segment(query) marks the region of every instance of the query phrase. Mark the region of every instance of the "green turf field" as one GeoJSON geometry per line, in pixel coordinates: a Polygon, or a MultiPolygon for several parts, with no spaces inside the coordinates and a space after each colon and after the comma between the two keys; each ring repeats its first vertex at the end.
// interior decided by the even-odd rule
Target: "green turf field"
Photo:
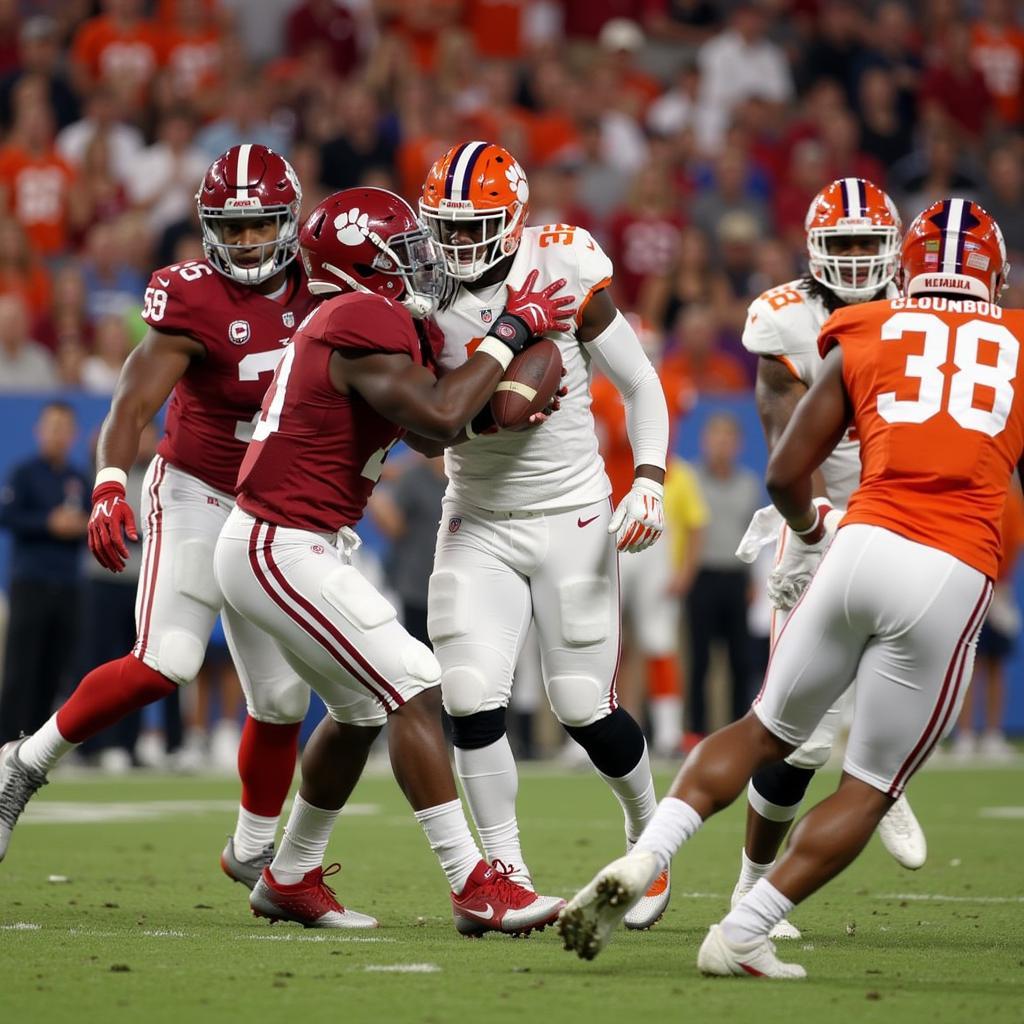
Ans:
{"type": "MultiPolygon", "coordinates": [[[[702,979],[693,961],[704,931],[726,908],[739,857],[742,813],[738,806],[708,825],[676,860],[673,901],[663,922],[650,933],[624,933],[591,964],[563,951],[553,928],[523,941],[492,934],[483,940],[462,940],[452,928],[444,879],[390,777],[367,778],[355,793],[353,814],[342,818],[330,854],[344,863],[338,882],[341,899],[380,918],[383,928],[369,933],[318,932],[254,919],[248,912],[245,889],[222,876],[216,864],[237,794],[232,781],[187,778],[59,779],[36,798],[0,869],[0,1022],[204,1021],[584,1021],[635,1024],[651,1021],[1006,1022],[1024,1020],[1024,772],[1017,770],[931,771],[917,778],[909,794],[930,840],[930,861],[920,873],[904,873],[874,841],[854,867],[792,916],[806,937],[786,947],[811,975],[803,982],[702,979]]],[[[621,849],[621,817],[608,792],[590,775],[527,772],[521,786],[521,819],[535,876],[545,892],[569,895],[621,849]]],[[[834,784],[835,774],[819,777],[811,796],[834,784]]]]}

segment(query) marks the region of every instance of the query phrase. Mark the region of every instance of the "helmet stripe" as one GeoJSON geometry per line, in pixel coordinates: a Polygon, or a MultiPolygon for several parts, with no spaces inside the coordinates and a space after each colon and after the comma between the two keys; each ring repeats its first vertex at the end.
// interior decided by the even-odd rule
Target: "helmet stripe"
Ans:
{"type": "Polygon", "coordinates": [[[868,207],[866,185],[864,179],[856,178],[858,194],[858,199],[860,206],[859,216],[868,216],[868,207]]]}
{"type": "Polygon", "coordinates": [[[859,194],[857,186],[857,179],[848,177],[843,180],[842,196],[843,194],[844,217],[859,217],[861,214],[860,209],[859,194]]]}
{"type": "Polygon", "coordinates": [[[237,167],[237,177],[236,182],[241,186],[237,193],[236,198],[248,198],[249,194],[247,186],[249,178],[249,167],[250,153],[252,148],[252,144],[243,144],[239,147],[237,167]]]}
{"type": "Polygon", "coordinates": [[[941,270],[946,273],[957,273],[962,257],[962,248],[963,244],[962,229],[964,210],[964,199],[955,198],[947,201],[945,210],[946,220],[942,243],[941,270]]]}
{"type": "Polygon", "coordinates": [[[463,143],[455,152],[452,156],[449,164],[445,180],[444,197],[448,199],[452,198],[452,190],[456,167],[461,156],[464,151],[471,143],[463,143]]]}
{"type": "Polygon", "coordinates": [[[475,141],[466,144],[461,150],[457,158],[454,162],[454,169],[452,173],[452,180],[451,193],[448,198],[466,200],[471,180],[470,175],[479,155],[487,146],[485,142],[475,141]]]}

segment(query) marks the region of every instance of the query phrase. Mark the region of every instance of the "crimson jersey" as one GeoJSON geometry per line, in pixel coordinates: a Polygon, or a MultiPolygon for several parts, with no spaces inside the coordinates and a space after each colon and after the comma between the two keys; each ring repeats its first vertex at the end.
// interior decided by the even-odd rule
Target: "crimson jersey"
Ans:
{"type": "Polygon", "coordinates": [[[240,465],[267,387],[295,328],[320,301],[309,293],[297,262],[289,268],[286,290],[281,300],[272,299],[219,273],[204,260],[176,264],[154,272],[146,289],[142,318],[157,331],[190,336],[205,347],[205,357],[194,359],[173,390],[158,451],[167,461],[221,492],[233,493],[240,465]]]}
{"type": "Polygon", "coordinates": [[[325,301],[299,328],[265,396],[262,411],[238,477],[238,504],[251,515],[283,526],[331,533],[358,522],[389,451],[405,431],[378,413],[356,393],[340,394],[331,383],[328,362],[335,349],[347,354],[406,353],[419,365],[433,365],[435,343],[399,304],[374,294],[348,293],[325,301]]]}

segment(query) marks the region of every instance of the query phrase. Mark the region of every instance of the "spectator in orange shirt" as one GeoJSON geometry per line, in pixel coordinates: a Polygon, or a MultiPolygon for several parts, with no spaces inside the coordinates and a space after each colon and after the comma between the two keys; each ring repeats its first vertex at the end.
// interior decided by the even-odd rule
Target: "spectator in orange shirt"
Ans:
{"type": "Polygon", "coordinates": [[[709,307],[701,305],[690,305],[682,311],[677,322],[675,336],[676,345],[666,354],[665,361],[676,372],[690,381],[693,388],[698,394],[717,395],[749,391],[751,385],[745,368],[736,356],[718,347],[719,326],[715,315],[709,307]]]}
{"type": "Polygon", "coordinates": [[[984,78],[989,91],[992,95],[998,115],[1007,126],[1019,126],[1024,120],[1024,32],[1014,18],[1013,5],[1005,0],[984,0],[981,18],[972,25],[971,40],[971,57],[974,65],[984,78]]]}
{"type": "Polygon", "coordinates": [[[37,83],[26,79],[19,86],[14,125],[7,145],[0,149],[0,208],[10,213],[23,226],[35,253],[45,258],[60,256],[67,248],[69,229],[69,196],[76,177],[73,168],[57,154],[53,144],[54,121],[52,112],[33,87],[37,83]]]}
{"type": "Polygon", "coordinates": [[[663,84],[637,67],[637,55],[643,48],[645,40],[644,32],[636,22],[628,18],[612,18],[603,25],[598,39],[602,52],[600,59],[603,65],[610,68],[618,79],[620,93],[630,97],[632,113],[643,118],[649,106],[663,91],[663,84]]]}
{"type": "Polygon", "coordinates": [[[79,27],[72,44],[71,54],[81,92],[87,93],[92,86],[101,81],[107,82],[122,96],[140,106],[144,102],[160,61],[160,34],[154,25],[143,17],[141,0],[103,0],[103,13],[87,20],[79,27]]]}
{"type": "Polygon", "coordinates": [[[172,17],[162,26],[160,34],[160,61],[169,94],[176,101],[192,102],[198,98],[201,91],[218,78],[218,67],[222,54],[223,33],[207,0],[175,0],[172,17]]]}
{"type": "Polygon", "coordinates": [[[12,294],[20,296],[29,312],[33,326],[48,313],[52,291],[49,277],[31,250],[27,237],[21,225],[15,219],[3,217],[0,221],[0,294],[12,294]]]}
{"type": "Polygon", "coordinates": [[[477,54],[482,58],[495,59],[513,59],[522,55],[524,41],[523,24],[525,10],[529,5],[529,0],[466,0],[462,21],[473,37],[477,54]]]}

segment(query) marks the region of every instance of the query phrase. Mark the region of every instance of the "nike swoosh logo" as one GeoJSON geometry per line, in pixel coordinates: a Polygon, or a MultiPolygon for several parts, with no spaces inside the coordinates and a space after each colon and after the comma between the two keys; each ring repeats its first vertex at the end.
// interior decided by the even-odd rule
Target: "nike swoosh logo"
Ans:
{"type": "Polygon", "coordinates": [[[486,909],[481,911],[463,907],[459,909],[462,912],[484,920],[488,920],[492,917],[494,912],[492,906],[489,904],[485,904],[486,909]]]}
{"type": "Polygon", "coordinates": [[[158,276],[157,279],[160,284],[164,287],[168,287],[171,281],[158,276]]]}
{"type": "Polygon", "coordinates": [[[583,520],[582,518],[578,518],[577,525],[581,528],[585,527],[600,517],[596,515],[596,516],[583,520]]]}

